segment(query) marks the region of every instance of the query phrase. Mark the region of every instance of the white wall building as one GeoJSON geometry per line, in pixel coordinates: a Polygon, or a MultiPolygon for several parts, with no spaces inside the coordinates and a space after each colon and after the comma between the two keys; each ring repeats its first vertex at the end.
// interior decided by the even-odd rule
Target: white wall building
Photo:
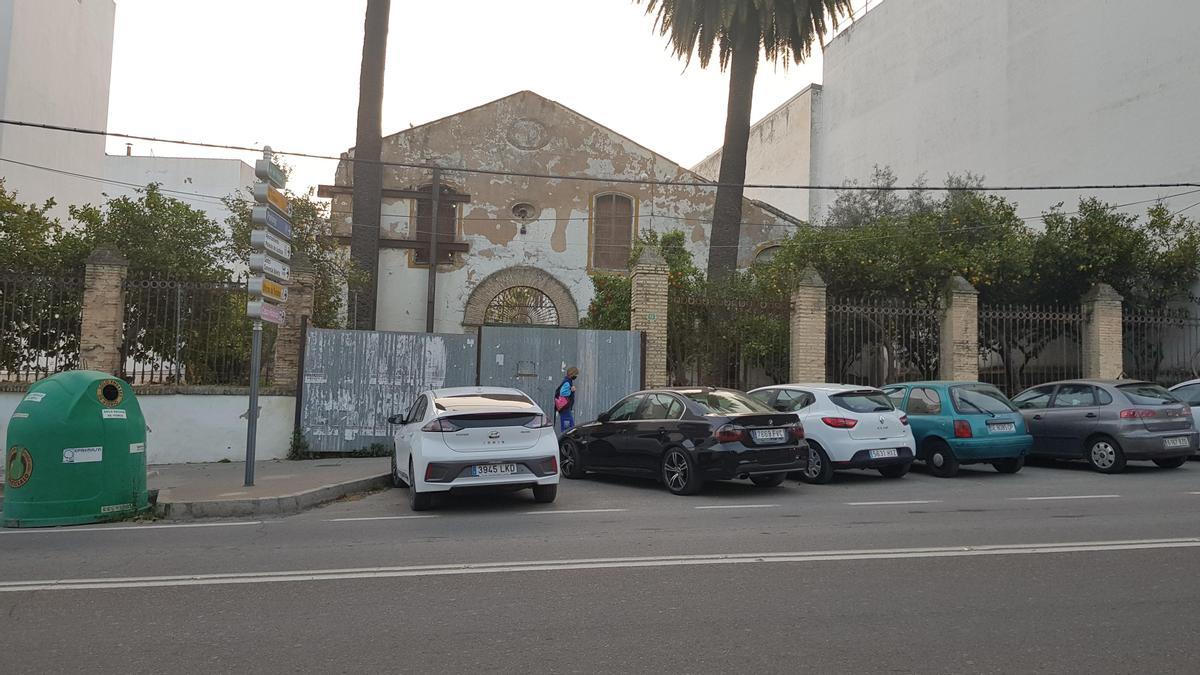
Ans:
{"type": "MultiPolygon", "coordinates": [[[[0,0],[0,118],[92,129],[107,129],[116,5],[112,0],[0,0]]],[[[0,125],[0,174],[8,191],[17,191],[22,201],[40,203],[52,197],[57,203],[51,214],[64,219],[69,205],[96,204],[107,198],[135,193],[135,186],[158,182],[173,196],[203,211],[220,223],[230,214],[218,200],[253,183],[253,168],[236,159],[106,156],[104,137],[0,125]]]]}
{"type": "MultiPolygon", "coordinates": [[[[1200,45],[1194,30],[1200,23],[1200,3],[1158,0],[1135,3],[1088,0],[890,0],[878,3],[825,49],[823,85],[807,90],[757,124],[751,137],[748,182],[839,185],[848,180],[867,181],[875,166],[891,166],[902,184],[924,178],[939,186],[948,174],[968,171],[985,176],[987,184],[1114,184],[1200,181],[1200,137],[1194,131],[1195,112],[1200,105],[1200,45]]],[[[798,216],[818,219],[835,196],[830,192],[751,193],[798,216]]],[[[1038,191],[1006,194],[1020,204],[1021,215],[1036,215],[1060,201],[1073,208],[1081,193],[1038,191]]],[[[1185,188],[1084,192],[1115,204],[1185,192],[1185,188]]],[[[719,154],[696,167],[700,174],[715,177],[719,154]]],[[[1199,201],[1194,194],[1172,201],[1179,209],[1199,201]]]]}

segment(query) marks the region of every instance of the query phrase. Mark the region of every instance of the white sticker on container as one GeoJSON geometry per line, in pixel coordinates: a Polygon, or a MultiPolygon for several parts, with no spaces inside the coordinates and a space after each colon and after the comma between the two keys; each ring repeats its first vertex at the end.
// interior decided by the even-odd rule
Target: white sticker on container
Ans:
{"type": "Polygon", "coordinates": [[[37,403],[42,401],[45,397],[45,393],[41,392],[36,392],[30,393],[24,398],[24,401],[33,402],[37,403]]]}
{"type": "Polygon", "coordinates": [[[63,449],[62,462],[66,464],[73,464],[101,462],[103,458],[103,447],[88,447],[84,448],[73,448],[63,449]]]}
{"type": "Polygon", "coordinates": [[[125,504],[121,504],[104,506],[101,507],[101,513],[111,513],[131,510],[135,507],[130,502],[125,504]]]}
{"type": "Polygon", "coordinates": [[[101,411],[103,419],[127,419],[126,411],[119,409],[106,409],[101,411]]]}
{"type": "Polygon", "coordinates": [[[29,417],[28,413],[18,412],[12,415],[13,420],[14,419],[24,419],[29,417]]]}
{"type": "Polygon", "coordinates": [[[130,444],[129,449],[130,454],[138,454],[145,453],[146,449],[146,443],[136,443],[134,444],[130,444]]]}

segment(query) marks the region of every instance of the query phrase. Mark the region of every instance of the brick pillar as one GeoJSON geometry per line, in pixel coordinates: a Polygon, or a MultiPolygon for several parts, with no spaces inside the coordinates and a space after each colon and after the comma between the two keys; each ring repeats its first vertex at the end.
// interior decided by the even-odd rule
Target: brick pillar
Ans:
{"type": "Polygon", "coordinates": [[[978,291],[962,276],[955,276],[947,284],[944,294],[944,311],[941,324],[939,369],[941,378],[946,380],[967,381],[978,381],[979,353],[978,322],[978,291]]]}
{"type": "Polygon", "coordinates": [[[810,267],[804,271],[797,289],[792,296],[790,322],[790,381],[794,383],[817,383],[826,381],[827,307],[827,285],[816,270],[810,267]]]}
{"type": "Polygon", "coordinates": [[[94,250],[86,261],[82,310],[80,344],[80,368],[114,374],[119,374],[121,370],[120,360],[124,329],[125,290],[124,283],[128,273],[128,260],[120,253],[113,249],[101,247],[94,250]]]}
{"type": "Polygon", "coordinates": [[[1081,300],[1084,322],[1082,339],[1083,357],[1083,376],[1088,378],[1105,379],[1117,379],[1123,372],[1122,296],[1107,284],[1101,283],[1094,286],[1081,300]]]}
{"type": "Polygon", "coordinates": [[[669,268],[657,249],[647,246],[632,269],[631,280],[631,330],[644,332],[645,339],[645,379],[647,388],[668,386],[667,365],[669,268]]]}
{"type": "Polygon", "coordinates": [[[307,257],[302,253],[297,252],[293,257],[291,264],[291,280],[288,286],[288,297],[284,304],[285,316],[285,323],[279,327],[275,344],[271,377],[272,386],[290,388],[296,385],[300,362],[303,356],[300,352],[303,343],[302,328],[302,318],[307,316],[311,319],[313,313],[316,277],[316,271],[307,257]]]}

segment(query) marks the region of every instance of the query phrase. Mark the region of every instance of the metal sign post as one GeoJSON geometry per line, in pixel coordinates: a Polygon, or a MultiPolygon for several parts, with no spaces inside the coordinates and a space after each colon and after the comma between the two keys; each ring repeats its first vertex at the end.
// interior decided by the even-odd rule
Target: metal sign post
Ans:
{"type": "Polygon", "coordinates": [[[280,191],[285,187],[286,177],[282,169],[273,162],[271,148],[265,147],[262,160],[255,163],[255,175],[260,181],[252,188],[256,204],[251,211],[254,228],[251,234],[252,251],[248,265],[252,274],[248,282],[247,314],[253,320],[250,387],[246,451],[245,486],[254,486],[254,479],[257,426],[259,412],[258,399],[262,354],[262,333],[264,321],[278,325],[284,324],[285,311],[276,304],[286,301],[292,251],[291,242],[292,238],[291,209],[287,197],[280,191]]]}

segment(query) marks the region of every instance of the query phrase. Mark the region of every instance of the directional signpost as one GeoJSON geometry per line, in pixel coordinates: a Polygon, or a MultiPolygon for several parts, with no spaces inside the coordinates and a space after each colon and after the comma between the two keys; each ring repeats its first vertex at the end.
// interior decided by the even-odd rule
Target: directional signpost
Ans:
{"type": "Polygon", "coordinates": [[[249,301],[247,307],[247,314],[253,321],[249,410],[245,478],[245,486],[254,486],[254,468],[258,414],[258,377],[261,367],[262,332],[263,321],[278,325],[284,324],[285,312],[279,305],[287,300],[286,284],[290,277],[292,226],[290,220],[291,211],[288,199],[281,191],[285,186],[286,177],[282,169],[273,162],[271,149],[267,147],[255,166],[255,174],[259,181],[252,189],[256,204],[252,210],[253,230],[251,234],[252,251],[249,262],[251,274],[248,284],[249,301]]]}

